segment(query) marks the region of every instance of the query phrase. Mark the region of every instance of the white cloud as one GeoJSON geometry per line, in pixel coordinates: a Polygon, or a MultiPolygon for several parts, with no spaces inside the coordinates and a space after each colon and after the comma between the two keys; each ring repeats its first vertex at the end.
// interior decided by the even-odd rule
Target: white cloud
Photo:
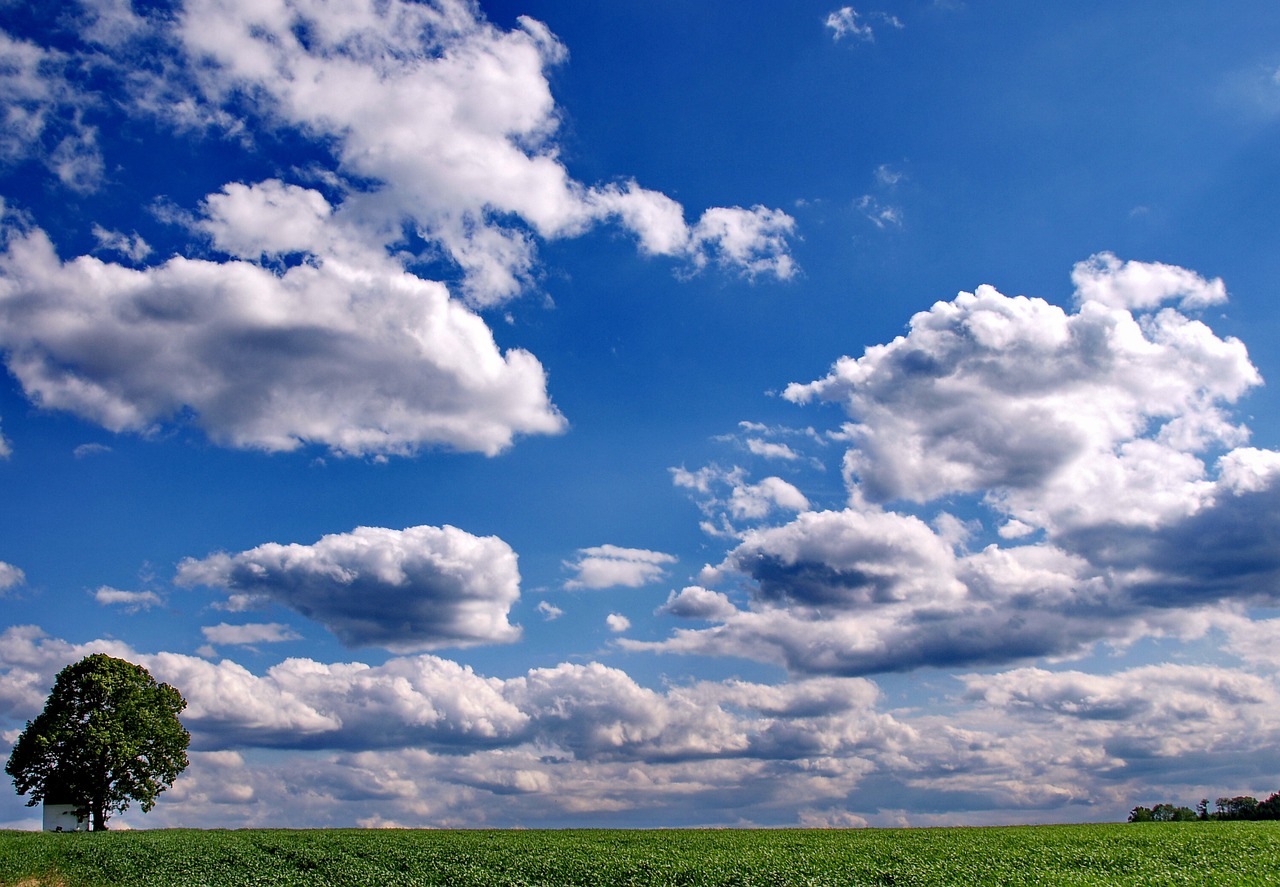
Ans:
{"type": "MultiPolygon", "coordinates": [[[[670,598],[663,612],[718,622],[709,628],[678,629],[664,642],[623,641],[631,649],[739,656],[779,663],[796,673],[862,674],[885,670],[1080,655],[1102,640],[1121,646],[1147,635],[1192,635],[1242,601],[1272,606],[1280,599],[1280,556],[1270,542],[1280,531],[1280,452],[1240,446],[1249,432],[1234,423],[1226,408],[1261,380],[1242,345],[1171,309],[1139,315],[1086,298],[1074,314],[1037,299],[1007,298],[988,286],[915,315],[908,334],[839,362],[826,378],[785,391],[798,404],[817,398],[841,403],[852,420],[839,437],[853,444],[843,458],[850,502],[843,511],[805,511],[787,524],[736,529],[730,520],[762,522],[770,511],[753,507],[743,470],[673,471],[673,481],[703,497],[710,530],[739,540],[721,564],[704,570],[703,584],[738,582],[750,605],[743,611],[699,589],[670,598]],[[933,522],[885,508],[896,500],[909,500],[933,522]],[[988,522],[1001,540],[969,554],[988,522]],[[956,518],[956,507],[970,508],[984,519],[956,518]]],[[[1102,261],[1091,265],[1089,289],[1130,294],[1120,299],[1152,308],[1162,299],[1196,296],[1200,305],[1221,288],[1188,271],[1102,261]]]]}
{"type": "Polygon", "coordinates": [[[1280,697],[1274,680],[1248,673],[1219,667],[1163,663],[1105,675],[1027,668],[993,675],[964,677],[968,698],[995,709],[1016,732],[1036,746],[1057,735],[1060,748],[1089,747],[1102,752],[1096,768],[1114,780],[1162,769],[1165,777],[1199,784],[1210,761],[1238,755],[1246,768],[1251,757],[1277,741],[1277,724],[1272,714],[1280,697]]]}
{"type": "Polygon", "coordinates": [[[77,191],[91,191],[101,180],[103,162],[96,140],[96,130],[84,122],[83,111],[92,104],[68,79],[69,72],[75,70],[74,62],[64,53],[13,37],[0,30],[0,117],[4,121],[0,131],[0,162],[14,162],[34,157],[40,159],[66,185],[77,191]]]}
{"type": "Polygon", "coordinates": [[[186,586],[202,585],[272,600],[324,625],[348,646],[378,646],[398,652],[515,641],[521,630],[508,622],[508,612],[520,594],[516,554],[498,537],[477,537],[453,527],[418,526],[402,530],[361,527],[349,533],[328,535],[312,545],[268,543],[237,554],[216,554],[199,560],[189,558],[180,563],[176,583],[186,586]]]}
{"type": "Polygon", "coordinates": [[[320,192],[272,179],[249,186],[238,183],[225,184],[221,191],[207,196],[203,205],[204,217],[195,223],[195,227],[209,235],[218,249],[238,258],[255,260],[261,257],[295,253],[323,254],[329,252],[334,234],[327,224],[332,212],[331,205],[320,192]]]}
{"type": "Polygon", "coordinates": [[[163,602],[159,595],[152,591],[130,591],[113,588],[109,586],[101,586],[94,593],[94,599],[99,605],[108,606],[120,606],[131,612],[136,612],[160,606],[163,602]]]}
{"type": "Polygon", "coordinates": [[[785,280],[794,276],[797,269],[787,249],[787,238],[794,233],[795,221],[783,211],[756,206],[749,210],[741,208],[711,208],[704,213],[692,232],[693,257],[696,267],[703,267],[712,259],[722,265],[740,270],[749,277],[772,276],[785,280]]]}
{"type": "Polygon", "coordinates": [[[737,519],[755,519],[762,518],[777,508],[798,512],[807,510],[810,506],[807,498],[792,484],[775,476],[763,478],[758,484],[742,484],[734,487],[728,505],[730,513],[737,519]]]}
{"type": "Polygon", "coordinates": [[[26,156],[36,147],[52,105],[66,86],[63,82],[48,75],[48,69],[59,62],[58,54],[30,42],[13,38],[8,33],[0,31],[0,106],[3,112],[5,125],[0,136],[0,157],[9,161],[26,156]]]}
{"type": "Polygon", "coordinates": [[[738,613],[737,609],[725,594],[707,589],[700,586],[687,586],[679,592],[671,592],[665,604],[657,610],[657,614],[667,614],[683,618],[725,621],[738,613]]]}
{"type": "MultiPolygon", "coordinates": [[[[1039,299],[1007,298],[986,285],[914,316],[909,335],[867,349],[862,358],[841,358],[827,377],[812,383],[788,385],[784,396],[800,404],[816,398],[841,403],[857,423],[848,429],[857,446],[846,455],[846,473],[864,494],[877,501],[899,498],[926,501],[943,495],[990,489],[1014,492],[1062,483],[1064,499],[1053,511],[1068,511],[1067,490],[1091,489],[1100,482],[1095,475],[1117,460],[1123,473],[1154,454],[1147,452],[1117,459],[1116,448],[1157,426],[1156,445],[1181,449],[1242,442],[1243,432],[1228,421],[1221,408],[1261,381],[1239,340],[1217,338],[1208,327],[1170,310],[1139,318],[1090,300],[1072,315],[1039,299]]],[[[1051,517],[1015,515],[1038,525],[1051,517]]]]}
{"type": "Polygon", "coordinates": [[[26,579],[24,571],[17,567],[7,563],[0,561],[0,594],[24,583],[26,579]]]}
{"type": "Polygon", "coordinates": [[[540,238],[574,236],[603,219],[615,219],[637,234],[642,251],[685,258],[699,268],[712,258],[749,275],[770,274],[786,279],[795,271],[785,244],[794,224],[783,212],[761,208],[712,208],[690,229],[677,202],[632,183],[591,188],[572,180],[559,159],[555,136],[559,120],[545,71],[566,59],[566,51],[542,23],[521,17],[518,28],[506,33],[480,20],[467,4],[353,3],[336,16],[327,0],[255,3],[192,0],[180,18],[178,33],[193,61],[202,66],[201,81],[207,99],[218,105],[242,89],[266,99],[266,114],[333,140],[343,174],[380,183],[375,193],[353,196],[339,211],[395,231],[405,218],[463,269],[468,298],[478,304],[493,305],[516,295],[529,281],[535,262],[535,242],[525,228],[508,221],[517,216],[540,238]],[[307,41],[297,36],[304,23],[307,41]]]}
{"type": "Polygon", "coordinates": [[[1161,664],[1106,675],[1030,668],[965,677],[927,709],[886,712],[875,684],[859,678],[820,677],[773,685],[737,680],[689,682],[651,691],[621,671],[598,663],[562,664],[499,680],[434,656],[395,657],[380,665],[288,659],[258,675],[227,659],[217,663],[172,653],[143,654],[111,641],[72,645],[26,627],[0,632],[0,716],[18,726],[38,712],[55,672],[67,663],[97,649],[131,659],[182,690],[189,703],[183,719],[193,734],[192,764],[145,821],[150,826],[350,825],[357,822],[426,826],[552,824],[706,825],[732,811],[738,825],[861,821],[882,825],[1024,821],[1035,810],[1078,819],[1122,818],[1140,791],[1193,800],[1224,787],[1249,793],[1272,790],[1274,753],[1280,746],[1275,676],[1217,667],[1161,664]],[[911,810],[947,791],[952,810],[941,820],[911,810]],[[308,804],[297,804],[297,785],[306,785],[308,804]]]}
{"type": "Polygon", "coordinates": [[[107,47],[117,47],[147,28],[146,20],[132,10],[132,0],[79,0],[85,12],[87,20],[81,33],[84,38],[107,47]]]}
{"type": "Polygon", "coordinates": [[[629,619],[622,614],[610,613],[606,618],[606,623],[610,631],[617,633],[625,632],[631,627],[631,623],[629,619]]]}
{"type": "Polygon", "coordinates": [[[94,455],[112,452],[111,447],[97,442],[91,442],[78,445],[74,448],[73,453],[75,458],[80,459],[94,455]]]}
{"type": "MultiPolygon", "coordinates": [[[[138,270],[83,257],[60,263],[43,232],[10,228],[0,270],[0,346],[29,398],[117,430],[150,431],[178,417],[190,418],[218,444],[278,451],[313,443],[347,455],[409,454],[427,445],[496,454],[521,434],[558,433],[566,424],[549,400],[542,364],[522,349],[500,352],[483,320],[451,299],[445,286],[406,273],[407,263],[425,257],[451,261],[462,271],[461,293],[476,306],[493,306],[520,293],[535,278],[536,240],[574,236],[611,219],[636,234],[642,252],[671,256],[695,270],[714,264],[747,276],[791,277],[796,272],[788,247],[795,220],[768,207],[711,207],[690,225],[677,201],[632,182],[591,187],[573,180],[560,161],[556,134],[560,119],[546,75],[567,53],[544,25],[524,17],[511,32],[490,25],[470,3],[356,2],[338,8],[331,0],[191,1],[169,22],[141,18],[119,1],[95,0],[82,11],[85,38],[111,48],[92,61],[109,69],[124,57],[140,62],[120,75],[130,95],[99,95],[63,76],[76,59],[7,37],[0,44],[7,86],[11,156],[40,152],[70,187],[92,189],[103,173],[94,130],[81,111],[109,100],[132,113],[160,114],[179,126],[214,124],[247,140],[258,130],[299,130],[333,148],[333,167],[307,173],[327,186],[326,193],[276,179],[250,184],[231,182],[205,198],[196,215],[179,208],[169,214],[232,259],[220,263],[180,257],[138,270]]],[[[151,256],[145,239],[97,226],[98,245],[136,265],[151,256]]]]}
{"type": "Polygon", "coordinates": [[[832,31],[834,41],[838,41],[846,37],[851,37],[869,42],[874,40],[874,32],[870,25],[864,23],[859,13],[851,7],[846,6],[830,13],[825,22],[826,27],[832,31]]]}
{"type": "Polygon", "coordinates": [[[331,257],[276,273],[248,262],[217,263],[180,258],[138,271],[85,256],[61,263],[43,231],[14,234],[0,260],[0,337],[10,368],[28,394],[46,407],[70,411],[115,431],[147,431],[187,410],[216,443],[277,452],[311,443],[345,454],[410,453],[427,444],[494,454],[509,446],[517,433],[559,433],[565,422],[547,399],[544,369],[530,353],[516,349],[500,353],[482,319],[449,298],[444,286],[406,274],[391,263],[353,265],[331,257]]]}
{"type": "Polygon", "coordinates": [[[875,171],[875,179],[878,184],[885,187],[891,187],[895,186],[907,178],[906,173],[895,169],[887,164],[880,164],[875,171]]]}
{"type": "Polygon", "coordinates": [[[676,562],[677,558],[669,554],[643,549],[624,548],[612,545],[604,545],[580,550],[578,559],[574,562],[566,562],[565,566],[576,572],[576,577],[566,582],[565,587],[572,589],[580,588],[599,589],[621,586],[635,588],[657,581],[665,575],[665,566],[676,562]]]}
{"type": "Polygon", "coordinates": [[[867,194],[861,196],[855,200],[855,206],[862,212],[865,217],[882,230],[888,227],[902,228],[904,223],[901,207],[882,203],[877,197],[867,194]]]}
{"type": "Polygon", "coordinates": [[[203,626],[201,631],[205,639],[211,644],[226,645],[251,645],[261,643],[274,643],[300,639],[301,636],[282,623],[253,623],[233,625],[225,622],[214,626],[203,626]]]}
{"type": "Polygon", "coordinates": [[[790,445],[766,441],[756,438],[751,438],[746,441],[748,449],[752,454],[769,459],[776,459],[786,461],[795,461],[800,457],[790,445]]]}
{"type": "Polygon", "coordinates": [[[1096,301],[1109,307],[1142,311],[1151,309],[1176,298],[1181,309],[1196,309],[1227,302],[1227,291],[1221,278],[1208,280],[1189,270],[1171,265],[1119,260],[1113,253],[1103,252],[1075,265],[1072,275],[1077,303],[1096,301]]]}
{"type": "Polygon", "coordinates": [[[53,150],[47,164],[67,188],[83,194],[95,191],[101,184],[104,172],[104,162],[97,143],[97,133],[95,128],[79,124],[75,133],[64,137],[53,150]]]}
{"type": "Polygon", "coordinates": [[[539,602],[536,609],[541,614],[545,620],[552,621],[559,618],[564,615],[564,611],[560,608],[555,606],[544,600],[539,602]]]}
{"type": "Polygon", "coordinates": [[[12,456],[12,448],[10,443],[1,430],[0,431],[0,459],[6,459],[12,456]]]}
{"type": "Polygon", "coordinates": [[[741,535],[740,523],[744,521],[756,522],[779,509],[796,512],[807,510],[810,506],[808,499],[791,483],[775,476],[766,477],[757,483],[748,483],[746,470],[738,466],[727,470],[713,464],[691,472],[684,468],[670,468],[674,485],[691,491],[706,519],[702,523],[702,529],[710,535],[729,538],[741,535]]]}

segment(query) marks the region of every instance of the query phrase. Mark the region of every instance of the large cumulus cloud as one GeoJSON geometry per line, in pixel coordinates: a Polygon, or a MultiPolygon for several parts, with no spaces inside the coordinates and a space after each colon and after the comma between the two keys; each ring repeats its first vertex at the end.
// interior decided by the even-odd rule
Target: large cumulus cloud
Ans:
{"type": "Polygon", "coordinates": [[[291,450],[310,442],[347,454],[411,452],[425,443],[494,454],[508,446],[516,433],[556,433],[565,423],[546,395],[544,370],[530,353],[517,349],[502,354],[482,319],[452,299],[442,285],[409,275],[387,262],[350,263],[334,256],[276,273],[246,261],[216,262],[178,257],[140,271],[85,256],[63,262],[45,234],[38,229],[14,236],[0,259],[0,337],[11,372],[41,406],[74,412],[115,431],[145,431],[187,413],[216,443],[274,451],[291,450]]]}
{"type": "Polygon", "coordinates": [[[267,543],[236,554],[220,553],[200,559],[189,558],[180,564],[176,581],[187,586],[201,585],[284,605],[324,625],[344,643],[353,646],[378,646],[399,652],[515,641],[521,630],[508,621],[508,612],[521,593],[516,553],[498,537],[478,537],[453,527],[420,526],[399,530],[362,526],[348,533],[327,535],[312,545],[267,543]]]}
{"type": "MultiPolygon", "coordinates": [[[[1233,418],[1230,407],[1261,380],[1240,340],[1218,337],[1203,321],[1163,304],[1175,300],[1186,311],[1224,301],[1225,286],[1184,269],[1100,254],[1075,267],[1076,310],[983,287],[915,315],[907,335],[839,360],[826,378],[787,387],[786,396],[799,404],[819,399],[839,404],[850,418],[833,437],[851,444],[843,459],[849,502],[842,510],[804,511],[788,523],[747,528],[721,563],[704,571],[703,585],[736,582],[738,598],[696,587],[672,596],[662,613],[711,620],[711,627],[678,629],[663,642],[621,641],[627,648],[742,656],[780,663],[797,673],[854,674],[1080,654],[1101,640],[1121,645],[1150,634],[1190,634],[1243,601],[1273,605],[1280,599],[1280,453],[1245,445],[1249,431],[1233,418]]],[[[681,471],[674,480],[692,490],[714,470],[681,471]]]]}
{"type": "MultiPolygon", "coordinates": [[[[496,454],[520,435],[558,433],[566,424],[551,402],[542,365],[524,349],[499,350],[478,310],[512,299],[536,282],[538,241],[582,234],[599,224],[616,224],[634,235],[642,253],[672,257],[687,271],[716,265],[749,277],[792,277],[790,215],[764,207],[710,207],[693,223],[674,199],[624,179],[592,186],[575,180],[558,155],[560,117],[546,73],[568,53],[544,25],[524,17],[510,32],[488,23],[472,2],[188,1],[166,16],[142,17],[117,3],[69,14],[65,50],[0,36],[0,78],[9,89],[0,104],[11,126],[0,140],[0,162],[39,154],[70,188],[106,187],[94,121],[222,132],[255,156],[285,144],[304,144],[309,166],[292,153],[262,159],[289,174],[260,181],[208,182],[206,198],[187,208],[162,199],[160,215],[188,237],[167,260],[128,228],[139,219],[92,224],[100,250],[122,254],[124,264],[86,256],[58,259],[50,237],[8,206],[0,265],[0,350],[30,399],[116,430],[142,432],[188,420],[221,445],[279,451],[311,444],[342,454],[410,454],[427,445],[496,454]]],[[[148,171],[121,168],[114,178],[141,177],[146,194],[148,171]]]]}

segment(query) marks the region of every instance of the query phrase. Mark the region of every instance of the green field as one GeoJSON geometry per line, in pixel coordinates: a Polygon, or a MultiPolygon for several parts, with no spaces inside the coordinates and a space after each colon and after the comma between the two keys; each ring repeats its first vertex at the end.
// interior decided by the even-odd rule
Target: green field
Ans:
{"type": "Polygon", "coordinates": [[[71,835],[0,831],[0,883],[7,885],[363,885],[448,885],[452,887],[507,885],[955,885],[1032,884],[1091,885],[1280,884],[1280,823],[1222,822],[897,830],[657,830],[477,831],[343,830],[145,831],[71,835]]]}

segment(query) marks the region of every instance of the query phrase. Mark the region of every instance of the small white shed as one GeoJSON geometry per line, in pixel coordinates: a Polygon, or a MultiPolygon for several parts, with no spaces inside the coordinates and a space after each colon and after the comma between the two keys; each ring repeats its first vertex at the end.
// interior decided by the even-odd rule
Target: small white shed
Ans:
{"type": "Polygon", "coordinates": [[[77,802],[60,786],[49,785],[43,804],[43,832],[66,832],[89,831],[89,824],[87,816],[76,816],[77,802]]]}

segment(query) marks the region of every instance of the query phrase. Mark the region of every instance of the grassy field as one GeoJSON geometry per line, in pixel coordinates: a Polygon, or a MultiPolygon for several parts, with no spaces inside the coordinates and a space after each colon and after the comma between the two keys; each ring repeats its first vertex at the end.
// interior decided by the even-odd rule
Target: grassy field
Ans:
{"type": "Polygon", "coordinates": [[[352,830],[145,831],[68,835],[0,831],[0,885],[177,885],[448,885],[454,887],[509,885],[985,885],[1006,884],[1097,885],[1280,885],[1280,823],[1232,822],[893,830],[452,831],[352,830]]]}

